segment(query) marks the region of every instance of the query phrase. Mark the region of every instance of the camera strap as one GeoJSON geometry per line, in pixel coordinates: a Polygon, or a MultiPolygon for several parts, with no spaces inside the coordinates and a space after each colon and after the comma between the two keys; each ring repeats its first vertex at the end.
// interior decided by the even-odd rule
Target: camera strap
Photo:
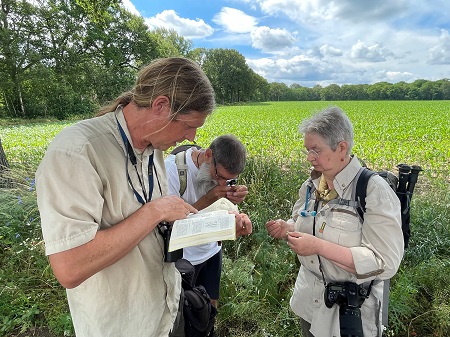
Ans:
{"type": "MultiPolygon", "coordinates": [[[[319,263],[319,269],[321,273],[323,281],[325,287],[326,289],[327,284],[325,279],[321,261],[319,254],[317,254],[318,259],[319,263]]],[[[315,200],[314,207],[314,212],[317,213],[318,208],[320,200],[318,198],[315,200]]],[[[316,218],[314,215],[313,220],[313,236],[316,236],[315,232],[316,222],[316,218]]]]}
{"type": "MultiPolygon", "coordinates": [[[[322,265],[320,255],[317,255],[319,263],[319,269],[321,273],[323,282],[326,289],[327,286],[326,279],[325,279],[322,265]]],[[[368,298],[370,294],[372,286],[374,282],[374,280],[372,280],[366,290],[367,291],[366,298],[368,298]]],[[[320,200],[316,198],[314,206],[314,211],[317,212],[320,200]]],[[[316,222],[316,217],[314,217],[313,220],[313,236],[316,236],[315,232],[316,222]]]]}
{"type": "Polygon", "coordinates": [[[140,176],[136,166],[137,164],[136,155],[135,157],[134,151],[121,125],[116,117],[118,128],[127,151],[127,159],[125,165],[126,167],[127,179],[132,190],[137,200],[143,205],[148,202],[151,201],[153,192],[154,181],[153,174],[154,169],[156,177],[161,197],[162,195],[162,189],[159,180],[156,168],[153,161],[154,153],[150,155],[148,163],[148,191],[146,191],[143,181],[140,176]],[[139,183],[141,187],[143,195],[139,194],[139,193],[135,188],[131,180],[128,170],[128,159],[132,163],[138,178],[139,183]]]}

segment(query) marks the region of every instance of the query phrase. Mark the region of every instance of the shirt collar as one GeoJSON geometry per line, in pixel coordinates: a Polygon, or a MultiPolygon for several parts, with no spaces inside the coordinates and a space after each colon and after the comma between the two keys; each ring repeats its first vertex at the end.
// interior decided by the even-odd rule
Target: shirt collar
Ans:
{"type": "MultiPolygon", "coordinates": [[[[358,159],[356,155],[352,155],[349,164],[337,174],[333,181],[334,189],[341,198],[345,191],[350,185],[356,176],[358,172],[362,166],[358,159]]],[[[318,188],[320,180],[322,174],[312,169],[311,174],[311,179],[316,189],[318,188]]]]}

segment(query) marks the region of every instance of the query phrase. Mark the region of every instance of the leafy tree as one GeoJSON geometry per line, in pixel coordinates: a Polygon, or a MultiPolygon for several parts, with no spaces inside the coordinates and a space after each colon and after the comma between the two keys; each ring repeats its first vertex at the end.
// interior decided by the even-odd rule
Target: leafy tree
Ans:
{"type": "Polygon", "coordinates": [[[272,82],[271,84],[270,82],[270,88],[269,93],[271,100],[277,101],[281,101],[285,100],[289,89],[285,83],[272,82]]]}
{"type": "Polygon", "coordinates": [[[249,94],[249,99],[252,101],[266,101],[270,98],[269,97],[270,86],[266,79],[252,71],[251,74],[251,80],[253,84],[251,85],[252,89],[249,94]]]}
{"type": "Polygon", "coordinates": [[[235,101],[239,101],[244,97],[248,98],[252,89],[251,87],[252,81],[252,71],[246,63],[244,56],[234,49],[223,49],[211,49],[207,51],[204,59],[203,68],[210,80],[215,90],[218,101],[230,103],[234,103],[235,101]]]}
{"type": "Polygon", "coordinates": [[[27,71],[34,65],[40,62],[47,51],[43,42],[45,38],[42,29],[42,20],[36,13],[38,9],[26,1],[2,0],[0,11],[0,57],[3,61],[0,65],[0,75],[2,79],[0,83],[0,89],[2,93],[5,104],[5,108],[9,115],[15,116],[26,117],[27,114],[24,99],[23,88],[23,83],[28,80],[27,71]]]}
{"type": "Polygon", "coordinates": [[[335,84],[332,84],[326,87],[321,90],[321,99],[327,101],[333,101],[337,100],[342,99],[340,95],[341,95],[341,89],[339,85],[335,84]]]}
{"type": "Polygon", "coordinates": [[[436,82],[439,84],[439,90],[441,91],[443,100],[450,100],[450,80],[448,79],[443,79],[436,82]]]}
{"type": "Polygon", "coordinates": [[[392,84],[387,82],[377,82],[369,87],[367,91],[368,95],[371,100],[385,100],[389,99],[389,87],[393,85],[392,84]]]}
{"type": "Polygon", "coordinates": [[[187,55],[187,57],[193,60],[199,64],[202,67],[206,58],[207,52],[208,50],[205,48],[196,48],[191,50],[190,50],[187,55]]]}
{"type": "Polygon", "coordinates": [[[183,37],[177,33],[174,29],[168,29],[159,27],[151,31],[159,43],[159,47],[162,58],[163,57],[181,56],[188,57],[192,49],[193,45],[192,41],[183,37]]]}
{"type": "Polygon", "coordinates": [[[421,86],[421,93],[422,98],[426,100],[430,100],[441,99],[442,95],[442,94],[439,87],[439,83],[435,82],[427,81],[421,86]]]}
{"type": "Polygon", "coordinates": [[[112,7],[117,8],[121,1],[122,0],[94,0],[96,1],[88,0],[75,0],[78,4],[86,13],[91,20],[100,24],[101,25],[105,23],[107,15],[108,9],[112,7]]]}

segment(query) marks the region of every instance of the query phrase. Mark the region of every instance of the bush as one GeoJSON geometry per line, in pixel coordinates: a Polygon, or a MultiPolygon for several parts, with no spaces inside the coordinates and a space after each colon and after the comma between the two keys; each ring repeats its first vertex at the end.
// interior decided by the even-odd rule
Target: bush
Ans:
{"type": "Polygon", "coordinates": [[[54,332],[61,335],[73,335],[68,306],[65,299],[65,292],[54,277],[45,256],[40,225],[39,213],[37,208],[35,186],[33,176],[20,169],[15,169],[8,172],[8,179],[13,182],[11,188],[0,189],[0,244],[1,253],[0,263],[2,267],[0,271],[1,296],[0,305],[0,315],[2,319],[0,326],[0,336],[6,336],[14,331],[24,332],[35,326],[47,326],[54,332]]]}

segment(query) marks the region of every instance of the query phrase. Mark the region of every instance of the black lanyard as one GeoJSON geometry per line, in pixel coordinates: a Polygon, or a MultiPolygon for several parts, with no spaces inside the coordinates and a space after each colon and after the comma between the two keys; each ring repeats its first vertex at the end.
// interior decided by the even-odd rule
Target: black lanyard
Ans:
{"type": "MultiPolygon", "coordinates": [[[[125,164],[126,166],[127,178],[137,200],[143,205],[151,200],[152,196],[154,183],[153,178],[153,164],[154,152],[150,155],[148,163],[148,194],[146,191],[145,187],[136,167],[137,163],[136,157],[133,149],[122,127],[116,117],[119,130],[127,151],[127,159],[125,164]],[[132,183],[128,170],[128,157],[135,169],[143,193],[143,197],[137,192],[132,183]]],[[[159,179],[158,182],[159,185],[159,179]]]]}

